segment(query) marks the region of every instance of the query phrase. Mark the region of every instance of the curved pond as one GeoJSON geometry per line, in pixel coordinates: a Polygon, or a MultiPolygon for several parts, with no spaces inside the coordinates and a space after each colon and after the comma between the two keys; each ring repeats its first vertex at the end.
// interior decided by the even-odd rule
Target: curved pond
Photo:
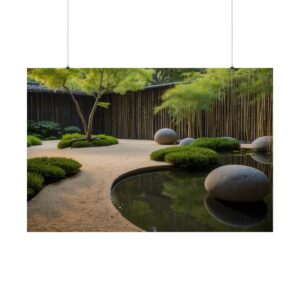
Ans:
{"type": "MultiPolygon", "coordinates": [[[[210,170],[206,171],[189,172],[176,169],[169,169],[169,170],[149,172],[129,177],[117,183],[112,190],[112,199],[113,203],[123,216],[131,222],[146,231],[159,231],[176,232],[185,231],[189,232],[196,231],[202,231],[206,232],[215,231],[272,231],[273,226],[272,213],[272,194],[259,202],[246,204],[231,203],[210,197],[204,187],[204,181],[210,170]]],[[[262,170],[272,181],[272,157],[260,154],[259,158],[249,154],[227,154],[221,156],[219,165],[234,164],[241,164],[250,166],[262,170]]]]}

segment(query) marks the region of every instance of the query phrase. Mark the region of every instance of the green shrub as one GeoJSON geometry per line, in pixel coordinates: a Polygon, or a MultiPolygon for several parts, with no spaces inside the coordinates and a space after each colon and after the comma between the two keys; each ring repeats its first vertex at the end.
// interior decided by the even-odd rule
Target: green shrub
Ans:
{"type": "Polygon", "coordinates": [[[81,129],[76,126],[68,126],[67,128],[66,126],[63,130],[64,133],[66,134],[81,133],[81,129]]]}
{"type": "MultiPolygon", "coordinates": [[[[44,182],[44,178],[40,174],[33,172],[27,172],[27,188],[33,190],[33,194],[36,193],[42,189],[44,182]]],[[[29,194],[32,194],[32,192],[31,190],[29,194]]]]}
{"type": "Polygon", "coordinates": [[[37,137],[38,138],[41,140],[44,138],[41,134],[33,133],[28,133],[28,135],[37,137]]]}
{"type": "Polygon", "coordinates": [[[191,145],[193,147],[197,147],[208,148],[217,151],[228,151],[239,150],[240,146],[240,144],[238,141],[226,139],[227,138],[199,138],[194,141],[191,145]]]}
{"type": "Polygon", "coordinates": [[[165,159],[165,161],[173,164],[174,166],[182,168],[204,168],[208,166],[209,165],[209,161],[208,157],[203,154],[197,153],[198,152],[186,151],[182,151],[180,152],[173,152],[166,154],[165,159]]]}
{"type": "Polygon", "coordinates": [[[57,137],[61,136],[61,129],[59,124],[55,122],[46,120],[42,121],[35,121],[29,120],[27,123],[27,132],[29,133],[38,134],[42,136],[44,137],[42,138],[47,138],[53,136],[57,137]]]}
{"type": "Polygon", "coordinates": [[[150,157],[152,160],[159,161],[164,161],[166,153],[167,154],[173,152],[179,152],[186,151],[190,148],[189,147],[173,146],[175,147],[170,147],[157,150],[151,153],[150,157]]]}
{"type": "Polygon", "coordinates": [[[218,158],[218,154],[213,150],[205,148],[201,148],[186,146],[187,147],[174,146],[176,147],[171,147],[158,150],[153,152],[150,156],[152,160],[161,161],[165,161],[171,163],[177,167],[184,168],[204,168],[211,164],[216,163],[218,158]]]}
{"type": "Polygon", "coordinates": [[[28,159],[27,172],[27,196],[29,200],[38,193],[45,183],[50,183],[79,172],[81,164],[73,159],[61,157],[40,157],[36,158],[28,159]]]}
{"type": "Polygon", "coordinates": [[[85,147],[90,147],[97,146],[95,147],[102,146],[107,146],[115,144],[118,144],[118,140],[115,137],[109,136],[102,134],[97,135],[93,135],[92,138],[100,138],[100,140],[90,140],[92,141],[84,140],[78,140],[77,142],[76,139],[84,139],[85,135],[77,133],[72,133],[74,134],[67,134],[63,135],[62,140],[58,143],[57,147],[60,149],[68,147],[80,148],[85,147]],[[71,140],[75,140],[75,141],[71,142],[71,140]]]}
{"type": "Polygon", "coordinates": [[[58,180],[63,178],[66,177],[66,172],[60,167],[56,166],[44,161],[40,158],[34,158],[32,159],[28,159],[27,169],[30,173],[31,172],[37,173],[43,176],[46,182],[50,182],[58,180]]]}
{"type": "Polygon", "coordinates": [[[83,138],[86,136],[83,134],[77,133],[74,133],[70,134],[66,134],[62,136],[62,140],[67,140],[76,139],[83,138]]]}
{"type": "Polygon", "coordinates": [[[61,168],[65,171],[66,175],[69,176],[79,172],[81,165],[80,163],[70,158],[57,157],[53,157],[47,158],[49,157],[42,157],[41,160],[52,165],[57,166],[61,168]]]}
{"type": "Polygon", "coordinates": [[[69,140],[60,140],[58,144],[57,143],[57,148],[60,149],[67,148],[71,146],[71,141],[69,140]]]}
{"type": "Polygon", "coordinates": [[[75,148],[91,147],[95,146],[94,145],[92,141],[82,140],[80,141],[76,141],[72,143],[72,147],[75,148]]]}
{"type": "Polygon", "coordinates": [[[28,135],[27,138],[27,147],[29,143],[29,146],[41,145],[42,143],[42,141],[38,138],[35,136],[28,135]]]}

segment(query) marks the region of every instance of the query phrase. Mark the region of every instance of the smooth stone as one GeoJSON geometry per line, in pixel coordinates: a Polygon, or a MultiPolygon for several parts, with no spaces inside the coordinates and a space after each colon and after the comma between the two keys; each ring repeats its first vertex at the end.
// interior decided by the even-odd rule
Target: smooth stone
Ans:
{"type": "Polygon", "coordinates": [[[209,214],[218,221],[224,224],[234,227],[248,227],[253,226],[258,224],[264,220],[267,214],[268,208],[266,203],[261,200],[256,202],[240,203],[224,201],[216,198],[209,194],[205,197],[204,204],[209,214]]]}
{"type": "Polygon", "coordinates": [[[262,172],[254,168],[242,165],[226,165],[215,169],[209,173],[205,180],[204,184],[207,191],[215,197],[224,200],[236,202],[253,202],[261,200],[271,192],[271,183],[267,176],[262,172]]]}
{"type": "Polygon", "coordinates": [[[273,140],[272,136],[264,136],[256,139],[252,142],[253,150],[257,152],[272,152],[272,148],[273,140]]]}
{"type": "Polygon", "coordinates": [[[179,146],[187,146],[192,144],[195,140],[194,138],[187,138],[183,139],[180,141],[179,146]]]}
{"type": "Polygon", "coordinates": [[[176,132],[174,130],[167,128],[162,128],[157,131],[154,136],[154,140],[159,144],[165,145],[169,144],[173,144],[178,140],[178,136],[176,132]]]}
{"type": "Polygon", "coordinates": [[[272,164],[272,156],[271,154],[259,153],[255,153],[251,155],[251,158],[257,162],[261,164],[270,165],[272,164]]]}

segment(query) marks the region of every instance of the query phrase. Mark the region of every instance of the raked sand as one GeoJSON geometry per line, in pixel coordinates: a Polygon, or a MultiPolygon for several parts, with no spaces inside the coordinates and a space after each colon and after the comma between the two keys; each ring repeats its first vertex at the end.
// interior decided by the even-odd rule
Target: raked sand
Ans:
{"type": "Polygon", "coordinates": [[[141,168],[160,166],[167,164],[149,160],[149,156],[152,151],[165,147],[157,144],[153,141],[139,140],[119,140],[119,144],[105,147],[97,147],[73,149],[68,148],[60,150],[56,148],[58,141],[44,141],[42,146],[35,146],[28,148],[28,158],[44,156],[56,156],[72,158],[78,161],[82,164],[81,172],[71,177],[62,180],[56,183],[48,185],[36,196],[28,202],[28,231],[108,231],[141,231],[141,229],[132,224],[124,218],[113,205],[111,199],[111,188],[114,180],[124,173],[141,168]]]}

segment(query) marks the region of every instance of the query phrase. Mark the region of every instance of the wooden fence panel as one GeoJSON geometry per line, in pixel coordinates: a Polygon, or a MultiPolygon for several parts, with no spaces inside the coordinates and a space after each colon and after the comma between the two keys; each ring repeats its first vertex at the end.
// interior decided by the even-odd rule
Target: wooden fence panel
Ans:
{"type": "MultiPolygon", "coordinates": [[[[154,134],[158,129],[166,127],[172,128],[179,134],[180,138],[188,137],[217,136],[231,136],[241,140],[251,141],[260,136],[267,135],[272,135],[273,109],[272,95],[265,95],[261,101],[254,102],[251,93],[242,98],[232,92],[215,102],[210,111],[197,114],[195,113],[189,122],[185,121],[175,125],[171,117],[165,110],[154,116],[154,107],[161,103],[161,96],[168,87],[155,87],[136,92],[129,92],[125,95],[111,94],[105,96],[103,100],[111,103],[108,109],[98,108],[95,115],[94,124],[94,133],[103,133],[121,138],[130,139],[153,139],[154,134]]],[[[58,93],[28,92],[28,110],[27,114],[28,120],[50,120],[58,122],[63,127],[74,125],[82,128],[81,123],[74,106],[73,102],[67,94],[58,93]]],[[[78,95],[77,98],[85,116],[87,117],[93,103],[93,98],[89,96],[78,95]]]]}

